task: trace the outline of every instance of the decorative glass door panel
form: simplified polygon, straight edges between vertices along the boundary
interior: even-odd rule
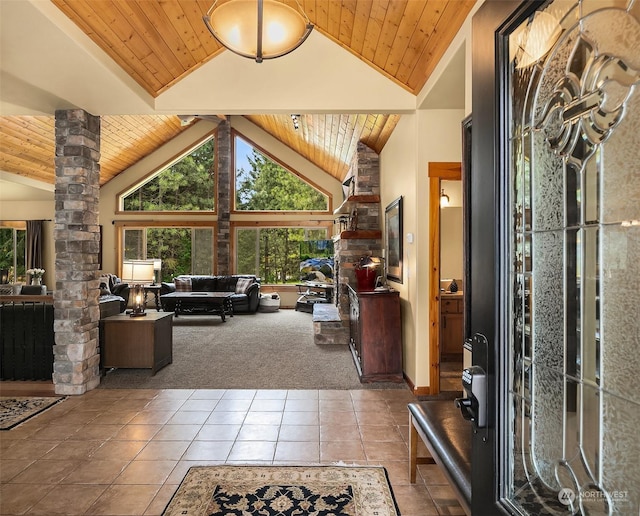
[[[510,165],[508,194],[510,226],[505,236],[509,252],[509,339],[507,397],[509,401],[503,445],[507,455],[504,501],[520,511],[533,514],[639,514],[640,503],[640,359],[640,1],[586,0],[575,2],[555,0],[530,16],[509,35],[509,131]]]

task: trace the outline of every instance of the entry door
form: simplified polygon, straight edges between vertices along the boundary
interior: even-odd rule
[[[591,0],[514,3],[488,0],[474,18],[473,104],[474,120],[470,221],[471,293],[470,331],[474,334],[474,363],[485,367],[489,376],[489,426],[474,433],[472,465],[474,515],[502,512],[522,514],[640,514],[640,397],[636,381],[640,367],[640,49],[640,1]]]

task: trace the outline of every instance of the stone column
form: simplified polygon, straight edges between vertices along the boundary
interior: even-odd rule
[[[218,217],[217,230],[217,240],[216,244],[217,252],[217,266],[216,273],[219,275],[226,275],[231,273],[230,238],[230,221],[231,201],[230,197],[231,187],[231,182],[234,176],[231,172],[231,132],[230,123],[226,120],[222,120],[218,126],[217,131],[216,154],[217,174],[217,213]]]
[[[357,231],[349,233],[348,237],[334,239],[335,246],[334,257],[338,274],[337,283],[337,303],[341,317],[346,322],[349,318],[349,299],[346,284],[356,288],[356,278],[353,264],[365,255],[376,256],[382,256],[381,213],[381,208],[379,200],[380,190],[380,172],[379,155],[360,141],[357,146],[357,151],[352,161],[350,170],[355,182],[354,194],[355,198],[369,198],[368,202],[353,201],[351,209],[357,212]],[[370,201],[375,198],[375,202]]]
[[[54,297],[54,329],[55,335],[53,380],[56,393],[70,395],[82,394],[96,387],[100,383],[99,368],[98,339],[99,307],[98,302],[98,263],[99,241],[98,209],[99,199],[100,118],[81,110],[56,110],[55,118],[56,153],[55,158],[56,183],[55,188],[55,225],[54,229],[56,278]]]

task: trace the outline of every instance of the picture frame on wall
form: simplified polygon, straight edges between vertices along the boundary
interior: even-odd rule
[[[403,281],[403,197],[401,196],[386,206],[385,213],[385,225],[386,237],[385,242],[386,246],[387,278],[389,280],[402,283]]]

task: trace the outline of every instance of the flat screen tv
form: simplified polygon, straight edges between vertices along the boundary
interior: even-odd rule
[[[334,244],[333,240],[328,239],[326,240],[317,240],[305,241],[300,243],[300,277],[301,281],[324,283],[334,283]]]

